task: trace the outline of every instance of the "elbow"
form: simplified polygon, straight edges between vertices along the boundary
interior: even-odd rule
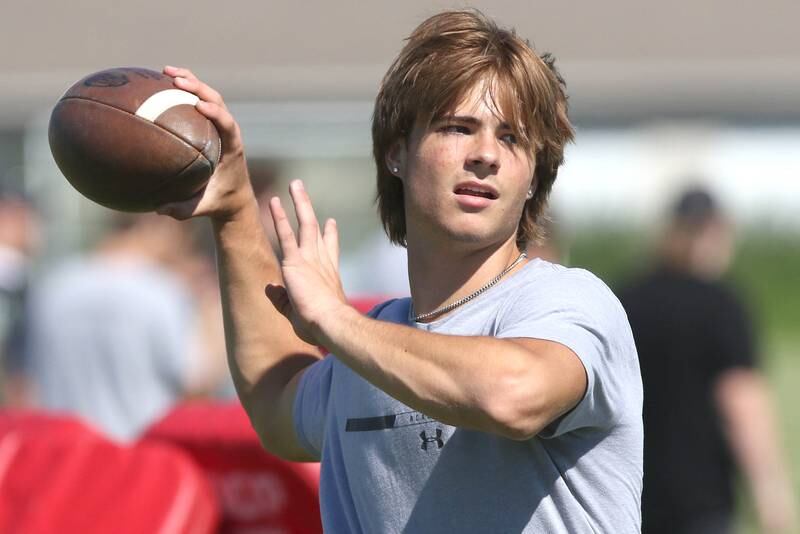
[[[530,382],[515,379],[503,389],[501,393],[494,393],[486,400],[484,413],[488,420],[491,432],[505,438],[517,441],[526,441],[538,435],[546,426],[549,422],[546,416],[546,404],[541,393],[530,386]]]
[[[282,437],[281,433],[275,431],[279,426],[280,422],[276,420],[275,410],[270,410],[256,402],[245,402],[244,398],[240,397],[243,406],[248,416],[250,423],[258,438],[261,446],[264,450],[272,455],[287,461],[302,461],[303,459],[297,456],[297,451]]]
[[[270,421],[263,418],[257,419],[251,417],[250,420],[263,450],[272,455],[286,461],[299,462],[308,461],[307,456],[301,453],[294,447],[286,439],[282,439],[281,434],[274,432],[270,432],[266,429],[274,428]]]
[[[543,430],[546,425],[541,418],[512,409],[509,414],[492,418],[493,433],[508,439],[516,441],[526,441],[535,437]]]

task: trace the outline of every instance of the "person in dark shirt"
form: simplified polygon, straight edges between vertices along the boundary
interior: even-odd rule
[[[721,281],[733,255],[733,228],[707,191],[693,188],[682,195],[674,206],[671,220],[661,242],[656,267],[619,292],[621,300],[628,314],[640,358],[644,390],[645,455],[644,459],[643,534],[712,534],[732,532],[735,503],[735,479],[738,468],[747,477],[763,532],[795,532],[796,522],[792,494],[781,455],[767,385],[757,369],[757,346],[749,313],[731,287]]]

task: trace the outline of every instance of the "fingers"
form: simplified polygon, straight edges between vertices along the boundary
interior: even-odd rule
[[[189,69],[171,66],[165,66],[162,72],[174,78],[173,83],[178,88],[195,94],[200,100],[196,105],[197,110],[213,122],[220,135],[224,152],[238,151],[241,147],[238,125],[229,112],[220,93],[198,79]]]
[[[338,272],[339,266],[339,243],[338,232],[335,219],[328,219],[325,224],[322,238],[329,258],[335,270]]]
[[[324,229],[324,234],[320,232],[319,225],[310,199],[301,180],[295,180],[290,185],[290,194],[292,198],[298,223],[299,243],[292,229],[287,215],[278,197],[273,197],[270,201],[270,209],[281,249],[285,258],[299,250],[305,250],[303,256],[307,259],[313,257],[329,270],[331,266],[338,272],[339,256],[339,243],[338,232],[335,221],[331,219],[327,220]]]
[[[285,211],[282,206],[279,197],[274,197],[270,199],[269,206],[278,239],[284,258],[289,258],[294,256],[298,251],[298,245],[294,234]]]
[[[224,153],[229,153],[239,151],[242,147],[240,134],[238,125],[233,117],[225,107],[212,102],[206,102],[201,100],[195,105],[196,109],[210,120],[214,125],[219,133]]]
[[[192,93],[198,96],[200,100],[196,105],[197,110],[213,122],[220,135],[223,149],[226,153],[241,150],[241,138],[238,125],[228,110],[220,93],[199,80],[189,69],[171,66],[166,66],[163,70],[165,74],[172,76],[174,85],[178,88]]]
[[[164,73],[174,78],[174,84],[179,88],[194,93],[202,100],[215,103],[224,106],[224,103],[220,93],[198,79],[189,69],[168,66],[163,69]]]
[[[296,216],[298,221],[299,243],[301,247],[308,246],[316,246],[320,235],[319,225],[309,197],[304,187],[303,183],[299,179],[290,183],[290,194],[294,203]]]
[[[168,75],[173,77],[180,76],[186,78],[197,80],[196,76],[187,68],[177,67],[168,65],[163,68],[163,72]]]

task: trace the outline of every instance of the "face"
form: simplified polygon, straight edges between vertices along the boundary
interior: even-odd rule
[[[734,240],[733,229],[728,221],[719,216],[706,223],[693,237],[691,264],[692,268],[696,274],[704,278],[714,280],[723,276],[730,266],[734,251]]]
[[[418,124],[406,142],[398,142],[389,155],[387,163],[399,170],[395,173],[403,182],[408,242],[411,247],[416,239],[437,240],[487,246],[513,242],[528,192],[532,184],[534,164],[530,154],[519,145],[512,129],[504,120],[501,112],[495,108],[484,85],[480,84],[471,90],[451,115],[437,119],[427,129]]]

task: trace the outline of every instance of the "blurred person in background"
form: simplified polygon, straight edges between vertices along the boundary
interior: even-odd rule
[[[224,371],[224,347],[220,321],[221,315],[213,269],[193,252],[189,229],[164,216],[115,213],[111,217],[111,229],[88,256],[69,259],[51,269],[32,286],[26,314],[24,362],[20,369],[20,382],[28,382],[26,402],[29,406],[77,414],[115,438],[124,441],[134,439],[150,423],[160,417],[183,397],[208,394]]]
[[[730,265],[734,251],[733,226],[709,192],[699,187],[685,191],[674,205],[669,222],[661,240],[654,268],[619,293],[633,329],[644,382],[645,459],[643,503],[643,534],[720,534],[733,532],[736,469],[742,471],[752,493],[762,533],[795,533],[797,526],[792,491],[781,449],[767,383],[757,368],[757,352],[753,326],[747,310],[732,287],[721,280]]]
[[[23,196],[6,189],[0,188],[0,371],[2,378],[0,393],[3,403],[14,404],[22,393],[22,385],[14,380],[15,370],[19,364],[19,351],[22,338],[20,328],[30,276],[31,262],[39,247],[41,226],[38,214],[32,204]]]

